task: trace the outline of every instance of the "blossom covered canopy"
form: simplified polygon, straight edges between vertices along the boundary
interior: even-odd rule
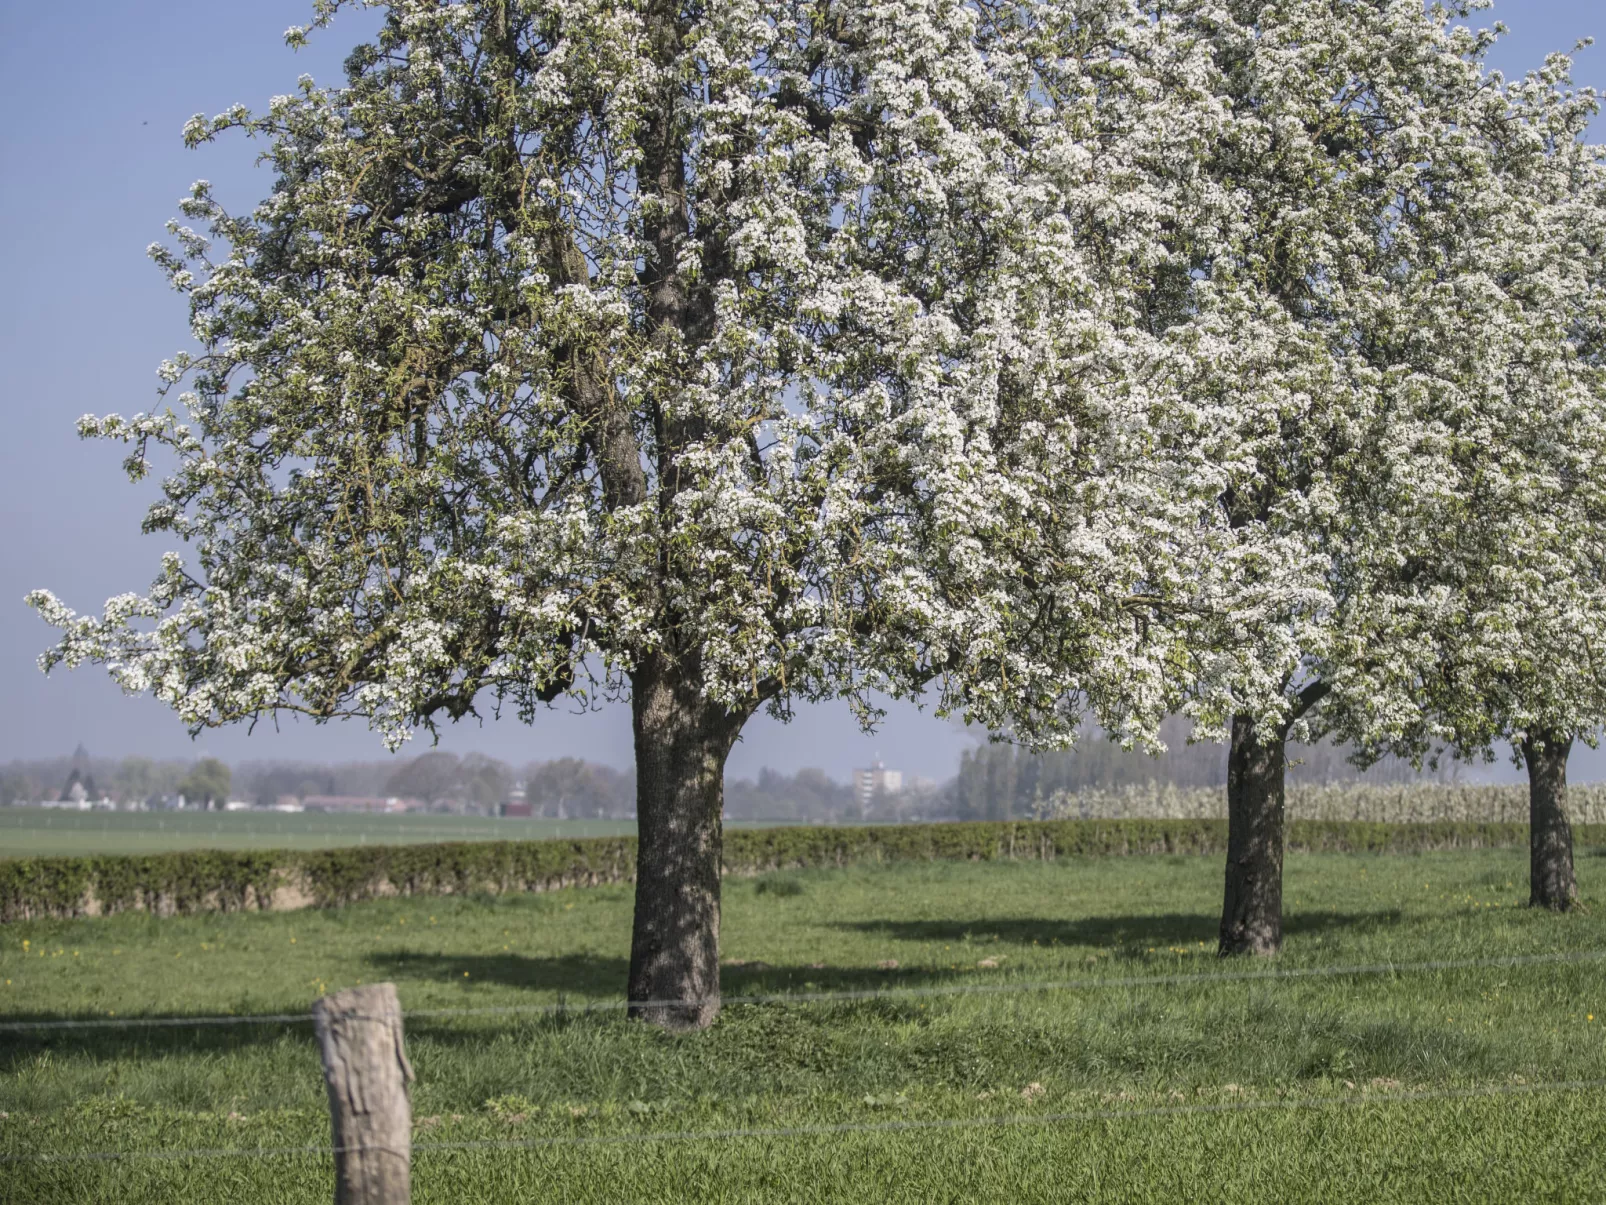
[[[1466,603],[1465,583],[1423,573],[1465,492],[1468,436],[1503,456],[1523,428],[1508,409],[1510,368],[1519,362],[1555,364],[1562,351],[1554,323],[1532,323],[1510,267],[1532,249],[1532,177],[1547,145],[1535,126],[1515,119],[1513,93],[1482,62],[1494,35],[1465,28],[1471,5],[1432,6],[1413,0],[1241,0],[1211,32],[1234,113],[1205,167],[1213,177],[1246,185],[1241,234],[1201,270],[1209,280],[1194,325],[1214,336],[1213,353],[1189,364],[1200,434],[1191,452],[1218,472],[1221,488],[1196,519],[1201,536],[1176,540],[1188,588],[1175,598],[1182,654],[1171,667],[1180,703],[1208,735],[1224,735],[1236,716],[1302,739],[1325,732],[1376,749],[1422,724],[1446,615]],[[1551,123],[1548,134],[1565,140],[1577,134]],[[1472,437],[1469,415],[1491,420]]]
[[[1235,725],[1301,740],[1324,732],[1381,748],[1425,722],[1424,676],[1439,654],[1445,617],[1467,597],[1447,578],[1430,587],[1422,567],[1467,479],[1460,429],[1467,415],[1482,415],[1485,446],[1499,449],[1516,430],[1499,417],[1508,364],[1544,343],[1544,325],[1512,320],[1525,303],[1511,288],[1510,264],[1532,235],[1526,178],[1544,152],[1537,125],[1513,119],[1514,95],[1482,62],[1495,35],[1466,28],[1473,4],[1425,7],[1417,0],[1198,0],[1165,9],[1166,45],[1190,47],[1190,77],[1210,98],[1183,110],[1195,116],[1193,139],[1141,159],[1144,190],[1173,219],[1134,225],[1144,250],[1095,259],[1131,319],[1102,340],[1120,356],[1092,390],[1039,394],[1033,417],[1064,439],[1021,440],[1005,450],[1005,480],[1029,521],[985,526],[983,541],[1003,606],[1011,692],[985,699],[1020,738],[1045,744],[1064,737],[1067,695],[1091,702],[1105,727],[1126,741],[1153,742],[1158,715],[1181,709],[1203,737],[1224,738]],[[1063,360],[1049,376],[1061,383],[1090,381],[1087,358]],[[1103,623],[1087,623],[1087,583],[1111,589]],[[1134,111],[1152,138],[1177,117],[1157,106]],[[1098,219],[1065,198],[1065,216],[1082,236]],[[1173,103],[1188,90],[1169,77],[1160,86]],[[1045,95],[1058,95],[1053,66],[1043,71]],[[1057,19],[1028,4],[1041,30]]]
[[[1169,636],[1144,611],[1192,550],[1192,500],[1217,478],[1196,456],[1156,456],[1205,421],[1178,388],[1196,267],[1229,235],[1236,187],[1199,170],[1230,114],[1197,23],[1129,0],[1069,0],[1026,6],[932,0],[722,0],[687,8],[651,0],[396,0],[338,89],[303,81],[257,116],[242,107],[187,127],[193,145],[235,129],[264,141],[275,189],[251,214],[230,214],[198,183],[156,259],[190,301],[195,350],[162,366],[178,408],[81,419],[82,433],[127,441],[136,479],[155,448],[175,464],[144,524],[192,544],[194,563],[170,553],[149,593],[111,599],[101,617],[77,615],[45,591],[31,600],[63,634],[45,664],[103,661],[127,691],[155,693],[197,728],[285,711],[366,717],[392,743],[490,696],[528,719],[542,702],[619,690],[644,656],[693,667],[704,698],[737,711],[839,693],[939,691],[988,723],[1030,710],[1049,735],[1069,730],[1081,701],[1139,726],[1159,717]],[[343,5],[327,0],[300,41],[321,31]]]
[[[1599,104],[1593,91],[1570,88],[1570,61],[1554,54],[1543,68],[1507,86],[1509,116],[1496,166],[1498,192],[1506,199],[1498,219],[1477,229],[1471,252],[1485,271],[1491,303],[1479,332],[1480,370],[1490,384],[1470,404],[1443,416],[1443,442],[1453,470],[1446,489],[1424,501],[1420,543],[1403,572],[1425,647],[1417,685],[1427,704],[1422,717],[1395,736],[1394,747],[1419,758],[1445,748],[1465,756],[1491,756],[1495,740],[1550,742],[1592,737],[1606,716],[1606,275],[1606,150],[1584,137]]]

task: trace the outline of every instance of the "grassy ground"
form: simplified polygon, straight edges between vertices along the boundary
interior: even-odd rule
[[[317,849],[356,845],[586,837],[634,834],[634,821],[598,820],[507,819],[472,816],[432,815],[358,815],[257,812],[74,812],[34,807],[0,807],[0,857],[106,854],[142,854],[191,849]]]
[[[1212,956],[1221,869],[1214,859],[1135,858],[1038,864],[937,864],[806,872],[726,884],[726,993],[936,988],[1079,980],[1083,987],[733,1007],[703,1036],[665,1037],[582,1003],[620,993],[628,948],[630,891],[611,887],[508,899],[389,900],[330,912],[14,923],[0,932],[0,1015],[16,1018],[301,1011],[325,989],[389,978],[409,1009],[566,1004],[563,1012],[410,1018],[407,1037],[415,1069],[415,1201],[1068,1201],[1596,1201],[1606,1198],[1606,1054],[1606,960],[1244,980]],[[282,1147],[329,1142],[321,1082],[307,1025],[0,1034],[0,1155]],[[1526,910],[1522,850],[1410,857],[1308,856],[1289,858],[1286,970],[1606,951],[1606,912],[1553,917]],[[327,1201],[332,1179],[327,1155],[0,1164],[0,1201]],[[645,1136],[734,1129],[794,1132],[696,1139]],[[1604,863],[1580,859],[1586,898]]]

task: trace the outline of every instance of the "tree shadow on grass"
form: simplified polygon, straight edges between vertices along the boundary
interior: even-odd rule
[[[311,1022],[280,1021],[237,1024],[210,1024],[117,1028],[49,1029],[12,1031],[0,1035],[0,1077],[14,1076],[39,1066],[40,1060],[57,1058],[88,1059],[109,1063],[132,1064],[178,1058],[226,1056],[283,1042],[304,1046],[317,1066]],[[69,1015],[30,1014],[26,1017],[7,1015],[6,1020],[77,1020]]]
[[[100,1025],[101,1016],[82,1027],[47,1028],[0,1032],[0,1076],[10,1075],[36,1062],[46,1052],[110,1061],[125,1060],[142,1061],[221,1054],[288,1041],[312,1047],[313,1029],[308,1008],[305,1020],[277,1020],[266,1022],[224,1022],[214,1014],[193,1025],[142,1025],[135,1015],[127,1026]],[[576,955],[553,958],[523,958],[509,955],[450,957],[401,950],[367,957],[378,973],[363,975],[365,983],[388,978],[396,983],[405,1005],[414,985],[447,981],[466,985],[486,982],[543,992],[573,993],[577,998],[623,996],[627,965],[624,959]],[[467,998],[456,1004],[440,1000],[438,992],[436,1002],[418,1007],[425,1014],[435,1010],[521,1004],[519,997],[502,994],[491,1000]],[[5,1021],[79,1022],[92,1018],[71,1012],[6,1014]],[[494,1015],[482,1019],[480,1033],[500,1022]],[[405,1022],[408,1034],[422,1032],[422,1026]],[[509,1014],[508,1023],[521,1023],[519,1015]]]
[[[449,1042],[476,1042],[495,1029],[605,1024],[622,1019],[628,966],[626,958],[589,955],[529,956],[508,953],[447,955],[398,950],[368,955],[375,978],[395,981],[406,1001],[410,985],[455,983],[517,989],[492,995],[466,994],[459,1005],[437,1000],[408,1010],[419,1018],[405,1022],[408,1034]],[[1081,918],[995,918],[843,922],[837,928],[885,937],[890,942],[968,944],[968,953],[983,954],[1005,945],[1110,948],[1137,958],[1150,947],[1214,945],[1217,917],[1201,913]],[[0,1035],[0,1075],[16,1074],[48,1051],[108,1061],[215,1055],[286,1041],[312,1047],[312,1028],[305,1020],[264,1023],[157,1027],[63,1029],[11,1032]],[[721,967],[721,989],[727,1001],[794,993],[857,993],[964,984],[976,980],[975,964],[966,959],[959,968],[922,965],[875,967],[749,962]],[[1285,933],[1293,936],[1345,928],[1363,932],[1398,923],[1401,914],[1391,910],[1367,913],[1305,912],[1285,917]],[[5,1020],[72,1020],[72,1013],[9,1014]],[[460,1018],[429,1014],[457,1009],[486,1009],[482,1015]],[[894,1007],[885,1001],[848,1002],[843,1007]]]
[[[444,1042],[481,1043],[489,1032],[623,1023],[628,964],[626,958],[579,955],[540,957],[509,954],[438,955],[398,950],[368,955],[369,981],[388,979],[396,983],[405,1004],[405,1033]],[[221,1056],[284,1042],[304,1049],[315,1068],[316,1056],[310,1019],[217,1024],[208,1019],[194,1025],[61,1028],[0,1032],[0,1076],[15,1075],[46,1055],[118,1062]],[[727,1001],[800,992],[869,992],[959,981],[961,973],[935,968],[888,968],[748,963],[721,967],[721,989]],[[449,983],[519,989],[491,994],[467,993],[456,1003],[436,992],[434,1001],[415,1004],[418,985]],[[4,1021],[74,1021],[92,1018],[69,1012],[6,1013]]]
[[[584,1010],[590,1001],[619,1006],[626,997],[627,960],[575,955],[540,957],[506,954],[456,956],[399,951],[393,954],[373,954],[367,959],[380,977],[393,979],[404,992],[408,982],[457,982],[489,984],[559,994],[566,1009]],[[721,965],[720,992],[727,999],[799,992],[860,992],[897,987],[924,986],[953,980],[959,973],[947,968],[838,966],[826,964],[772,964],[757,960]]]
[[[1180,946],[1215,945],[1219,930],[1219,916],[1201,913],[1158,913],[1065,919],[1035,917],[915,920],[873,920],[837,923],[838,929],[881,935],[893,940],[920,943],[963,943],[978,951],[996,945],[1081,947],[1125,950]],[[1349,929],[1363,933],[1396,924],[1403,918],[1397,909],[1360,913],[1334,912],[1304,912],[1285,915],[1283,925],[1285,936],[1316,934],[1337,929]]]
[[[369,954],[365,959],[379,978],[394,981],[405,995],[408,983],[493,984],[535,991],[567,993],[581,998],[623,996],[628,964],[625,958],[578,954],[538,957],[507,953],[454,955],[402,950]]]

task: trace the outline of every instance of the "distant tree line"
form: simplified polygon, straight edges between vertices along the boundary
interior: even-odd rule
[[[727,779],[725,786],[725,814],[733,819],[791,819],[839,822],[861,819],[851,786],[836,782],[819,769],[806,768],[789,777],[767,768],[760,772],[758,779]]]
[[[79,797],[92,801],[110,799],[121,804],[153,805],[182,796],[191,804],[220,806],[230,798],[233,776],[229,767],[214,757],[195,760],[159,760],[135,755],[118,759],[91,757],[81,746],[71,756],[13,761],[0,767],[0,804],[66,800]]]
[[[237,797],[259,806],[269,806],[287,796],[299,799],[311,795],[381,796],[386,794],[385,780],[395,767],[394,761],[369,761],[326,764],[290,761],[249,761],[237,766]]]
[[[1158,756],[1124,748],[1094,732],[1087,733],[1069,750],[1033,753],[1008,743],[988,743],[962,753],[958,775],[944,787],[945,802],[955,819],[996,820],[1032,817],[1057,795],[1162,785],[1184,788],[1214,788],[1226,785],[1228,748],[1215,742],[1188,743],[1189,725],[1181,717],[1171,717],[1160,728],[1167,750]],[[1317,786],[1355,781],[1376,784],[1405,783],[1425,777],[1406,761],[1388,756],[1362,769],[1352,763],[1350,750],[1327,742],[1291,747],[1287,779],[1293,783]],[[1455,773],[1457,765],[1447,764],[1445,774]]]
[[[90,798],[152,805],[179,796],[203,806],[237,798],[265,808],[285,799],[324,796],[402,797],[437,811],[493,813],[522,785],[533,816],[552,818],[627,818],[636,814],[635,772],[571,757],[515,765],[486,755],[432,751],[408,760],[343,762],[247,761],[232,769],[214,757],[194,761],[90,757],[81,747],[73,756],[12,762],[0,767],[0,803],[64,800],[77,782]],[[1189,744],[1187,722],[1174,718],[1162,729],[1168,751],[1158,756],[1123,748],[1091,731],[1070,750],[1034,754],[1007,743],[983,744],[962,753],[958,775],[935,790],[878,795],[862,805],[850,784],[838,782],[816,767],[789,775],[765,768],[756,778],[726,779],[725,814],[733,819],[839,823],[928,819],[1007,819],[1033,816],[1058,794],[1163,784],[1186,788],[1220,787],[1226,780],[1226,748],[1216,743]],[[1410,781],[1418,776],[1407,763],[1389,758],[1363,771],[1350,764],[1347,750],[1325,743],[1298,747],[1291,759],[1290,780],[1314,785],[1356,781],[1387,783]]]

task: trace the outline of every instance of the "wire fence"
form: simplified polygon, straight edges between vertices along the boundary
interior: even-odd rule
[[[1527,1083],[1515,1082],[1405,1091],[1363,1089],[1347,1094],[1249,1098],[1055,1111],[787,1125],[544,1135],[516,1138],[412,1141],[409,1151],[422,1157],[472,1151],[530,1151],[603,1145],[775,1141],[860,1134],[890,1134],[1135,1122],[1141,1119],[1397,1106],[1411,1103],[1606,1091],[1606,1079],[1571,1079]],[[1606,950],[1579,950],[1523,955],[1166,974],[1091,976],[1067,979],[725,995],[724,1005],[809,1005],[976,996],[990,999],[1012,994],[1280,982],[1591,964],[1606,961]],[[388,1148],[311,1145],[134,1150],[40,1151],[0,1154],[0,1165],[58,1165],[100,1162],[252,1159],[327,1159]],[[238,1015],[15,1020],[0,1022],[0,1032],[14,1033],[71,1030],[138,1030],[304,1023],[314,1020],[309,1012]],[[633,1001],[617,999],[463,1008],[423,1008],[404,1011],[404,1018],[436,1020],[612,1011],[628,1008],[687,1007],[704,1001]],[[1201,1090],[1216,1096],[1230,1087]],[[385,1020],[353,1015],[352,1020]]]
[[[1067,1125],[1082,1122],[1117,1122],[1158,1118],[1310,1110],[1343,1110],[1414,1103],[1606,1090],[1606,1078],[1471,1086],[1403,1092],[1371,1092],[1348,1096],[1313,1096],[1050,1112],[785,1126],[544,1136],[535,1138],[412,1142],[412,1153],[487,1150],[535,1150],[548,1148],[661,1143],[705,1143],[759,1139],[786,1139],[841,1135]],[[379,1151],[404,1152],[384,1146],[341,1146],[308,1144],[300,1146],[173,1149],[169,1150],[56,1152],[0,1155],[0,1163],[62,1163],[131,1160],[167,1160],[306,1157],[329,1158],[339,1154]]]
[[[404,1010],[401,1016],[412,1019],[445,1019],[528,1015],[540,1016],[694,1007],[718,1001],[724,1005],[776,1006],[999,995],[1355,977],[1363,977],[1588,963],[1606,961],[1606,949],[1481,958],[1391,962],[1156,975],[1094,976],[1060,980],[1029,980],[985,983],[723,995],[701,999],[631,1000],[623,998],[564,1000],[550,1003]],[[15,1020],[0,1022],[0,1032],[103,1029],[141,1029],[311,1023],[310,1012],[229,1015]]]

